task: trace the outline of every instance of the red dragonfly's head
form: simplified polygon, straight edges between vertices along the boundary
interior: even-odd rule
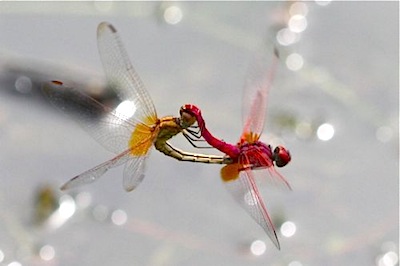
[[[277,167],[282,167],[289,163],[291,159],[291,156],[289,151],[287,150],[282,146],[277,146],[274,150],[273,158]]]

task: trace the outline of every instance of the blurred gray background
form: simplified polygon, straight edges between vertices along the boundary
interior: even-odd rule
[[[398,265],[399,215],[399,145],[398,141],[399,105],[399,7],[397,2],[339,2],[321,1],[291,2],[108,2],[58,3],[48,2],[22,3],[0,2],[0,188],[0,265],[289,265]],[[153,150],[148,161],[145,180],[137,190],[126,194],[122,187],[122,167],[111,171],[96,183],[63,194],[57,188],[70,178],[113,156],[96,142],[72,120],[61,114],[41,97],[40,83],[47,80],[61,80],[102,96],[103,72],[97,51],[96,28],[101,21],[109,21],[118,29],[132,62],[148,89],[160,116],[177,114],[182,103],[199,105],[212,133],[234,144],[241,134],[242,89],[251,60],[261,46],[270,49],[276,44],[281,54],[278,75],[269,96],[266,124],[262,141],[287,145],[292,155],[292,162],[280,171],[292,185],[293,191],[284,193],[261,182],[260,189],[277,229],[282,251],[277,251],[264,232],[230,197],[219,178],[220,166],[177,162]],[[171,141],[181,149],[196,151],[181,135]],[[213,150],[201,150],[207,153],[220,154]]]

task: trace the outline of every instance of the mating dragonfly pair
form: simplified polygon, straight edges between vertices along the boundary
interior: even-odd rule
[[[283,147],[279,146],[272,150],[271,146],[259,141],[264,125],[267,95],[276,67],[278,60],[276,55],[271,69],[259,84],[248,89],[247,96],[250,102],[246,107],[243,132],[237,144],[229,144],[213,136],[207,129],[200,110],[195,105],[187,104],[180,108],[180,117],[158,117],[153,103],[149,94],[131,64],[116,29],[110,23],[104,22],[98,25],[97,33],[98,49],[108,82],[122,101],[128,101],[134,109],[134,114],[130,117],[101,103],[89,96],[76,89],[65,86],[60,81],[54,81],[43,85],[43,91],[51,103],[64,112],[69,113],[79,106],[81,110],[75,120],[101,144],[107,149],[119,155],[103,163],[76,176],[63,185],[60,189],[65,190],[96,181],[108,170],[119,165],[125,164],[123,175],[123,185],[126,191],[131,191],[137,187],[144,178],[145,163],[153,144],[157,150],[168,156],[184,161],[218,164],[226,164],[221,170],[221,177],[228,190],[235,199],[265,231],[279,250],[280,245],[272,222],[257,187],[253,170],[261,171],[267,171],[270,178],[283,184],[285,188],[292,189],[284,177],[276,171],[275,166],[281,167],[286,165],[291,159],[289,152]],[[191,142],[202,138],[215,148],[223,152],[226,156],[208,155],[185,152],[170,145],[168,140],[181,132]],[[92,119],[95,112],[105,113],[97,122]],[[197,122],[198,131],[193,128]]]

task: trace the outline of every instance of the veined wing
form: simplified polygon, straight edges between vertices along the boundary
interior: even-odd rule
[[[144,156],[132,156],[130,148],[112,159],[107,161],[76,176],[71,179],[63,185],[62,184],[61,190],[65,190],[74,188],[78,187],[82,185],[93,183],[106,173],[110,169],[120,165],[126,163],[124,171],[123,188],[128,192],[133,190],[141,183],[144,178],[145,164],[146,158],[148,157],[148,153]]]
[[[266,59],[262,56],[256,60],[257,64],[249,70],[248,77],[246,81],[244,90],[242,111],[243,117],[243,124],[244,126],[242,136],[245,134],[253,133],[259,136],[263,130],[266,114],[268,93],[276,72],[278,60],[278,53],[275,49],[272,62],[269,68],[265,66]]]
[[[97,141],[108,150],[117,154],[118,154],[127,149],[132,132],[139,123],[140,122],[129,118],[129,121],[120,114],[79,90],[75,88],[65,86],[60,82],[55,81],[44,84],[42,90],[48,99],[50,103],[56,107],[62,112],[67,114],[74,120],[78,122],[80,126],[84,129]]]
[[[129,58],[116,29],[110,24],[106,22],[101,22],[98,27],[97,32],[98,49],[105,73],[110,87],[114,89],[118,96],[123,101],[129,100],[133,105],[135,109],[135,113],[131,119],[141,121],[144,119],[152,119],[151,123],[155,125],[157,118],[156,110],[149,94],[146,90],[139,76],[133,67],[129,60]]]
[[[265,145],[260,144],[256,145],[258,143],[254,143],[250,145],[249,144],[246,150],[242,150],[239,159],[239,165],[241,165],[242,169],[238,169],[241,171],[246,170],[254,170],[252,174],[254,178],[255,176],[260,177],[258,180],[262,180],[268,183],[281,188],[285,190],[292,190],[287,180],[276,170],[271,157],[272,151]]]
[[[231,164],[222,168],[221,173],[222,178],[227,189],[233,197],[243,209],[245,209],[250,216],[262,227],[276,247],[280,250],[280,245],[271,219],[268,214],[266,207],[260,195],[251,170],[246,170],[238,172],[238,164]],[[226,175],[233,175],[229,177]]]
[[[129,192],[133,190],[141,183],[145,176],[144,171],[145,173],[145,164],[146,160],[149,155],[149,151],[146,155],[142,156],[134,157],[126,163],[124,170],[123,177],[123,186],[126,191]]]
[[[130,150],[126,150],[126,151],[120,154],[112,159],[105,162],[74,177],[67,182],[63,186],[62,184],[61,190],[65,190],[77,187],[82,185],[91,183],[96,181],[110,169],[120,165],[126,162],[130,159],[133,160],[142,157],[134,157],[130,156]]]

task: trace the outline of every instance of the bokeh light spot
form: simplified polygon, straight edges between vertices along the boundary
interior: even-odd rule
[[[182,10],[177,6],[171,6],[167,8],[166,8],[164,12],[164,17],[165,21],[169,24],[174,25],[178,23],[182,20],[183,16]]]
[[[326,6],[330,4],[331,2],[331,0],[315,0],[315,3],[321,6]]]
[[[292,31],[287,28],[283,28],[277,32],[276,38],[279,44],[284,46],[288,46],[298,41],[300,37],[298,36],[300,35]]]
[[[22,264],[21,263],[17,261],[14,261],[10,263],[9,262],[8,266],[22,266]]]
[[[60,203],[59,212],[61,217],[66,220],[67,219],[68,219],[75,213],[76,207],[74,199],[71,196],[67,195],[63,195],[60,199]]]
[[[301,262],[297,261],[292,261],[287,265],[290,266],[302,266],[303,264]]]
[[[291,222],[292,221],[289,221],[285,222],[281,225],[280,230],[282,235],[289,238],[290,237],[292,237],[296,232],[296,228],[297,230],[295,223]]]
[[[116,210],[112,213],[111,218],[112,222],[116,225],[122,225],[126,223],[128,217],[126,212],[122,210],[118,209],[119,210]]]
[[[54,259],[55,255],[55,250],[52,246],[48,245],[46,245],[42,247],[39,252],[39,256],[40,256],[42,260],[46,261],[50,261],[50,260]]]
[[[377,261],[378,266],[393,266],[397,265],[398,261],[399,261],[398,254],[393,251],[389,251],[379,258],[378,263]]]
[[[86,208],[89,207],[92,202],[92,197],[90,193],[88,192],[80,192],[75,198],[76,203],[78,207],[82,208]]]
[[[251,253],[256,256],[259,256],[265,253],[266,249],[266,245],[264,241],[260,240],[256,240],[251,243],[250,248]]]
[[[308,13],[308,9],[307,5],[303,2],[295,2],[290,6],[289,13],[291,16],[298,15],[306,16]]]
[[[17,78],[15,82],[15,89],[19,92],[23,94],[25,94],[31,92],[32,88],[32,82],[30,78],[25,76],[21,76]]]
[[[301,15],[295,15],[290,18],[288,23],[288,27],[292,32],[299,33],[304,31],[307,27],[307,20],[305,16]]]
[[[292,53],[286,58],[286,62],[287,68],[293,71],[297,71],[301,69],[303,67],[304,63],[303,57],[300,54],[296,53]]]
[[[331,124],[325,123],[321,125],[320,125],[317,130],[317,136],[320,140],[325,141],[331,140],[333,137],[335,132],[334,128]]]

